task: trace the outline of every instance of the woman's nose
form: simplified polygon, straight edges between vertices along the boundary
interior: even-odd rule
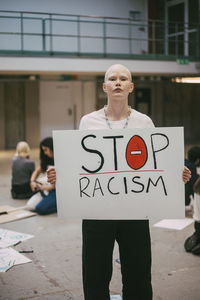
[[[117,79],[116,82],[117,85],[120,85],[121,83],[120,79]]]

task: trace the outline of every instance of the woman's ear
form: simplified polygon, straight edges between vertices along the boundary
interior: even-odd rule
[[[104,92],[106,93],[107,91],[105,81],[102,86]]]
[[[130,88],[129,93],[132,93],[134,89],[134,83],[132,81],[131,84]]]

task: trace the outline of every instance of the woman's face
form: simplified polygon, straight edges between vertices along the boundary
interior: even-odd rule
[[[132,81],[130,72],[123,66],[121,65],[114,65],[110,67],[106,73],[105,77],[105,81],[103,84],[103,88],[104,92],[107,94],[109,100],[114,100],[118,99],[127,100],[129,93],[133,92],[134,86],[134,85]]]
[[[53,158],[53,153],[49,147],[43,146],[42,147],[43,152],[44,150],[44,154],[50,158]]]

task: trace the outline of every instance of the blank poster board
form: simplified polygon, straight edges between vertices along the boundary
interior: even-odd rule
[[[70,219],[76,218],[91,219],[150,219],[154,221],[174,218],[179,219],[185,217],[184,200],[184,184],[182,180],[182,173],[184,165],[184,152],[183,129],[182,127],[166,128],[125,129],[119,130],[77,130],[53,131],[55,163],[57,175],[57,180],[56,189],[57,197],[58,215]]]
[[[5,211],[9,213],[0,215],[0,224],[6,223],[22,219],[34,216],[36,213],[26,210],[10,206],[6,205],[2,205],[4,206],[0,206],[0,213]]]

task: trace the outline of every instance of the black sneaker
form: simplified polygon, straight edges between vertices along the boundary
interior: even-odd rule
[[[186,239],[184,245],[184,249],[185,247],[186,252],[191,252],[195,246],[196,246],[200,243],[200,239],[196,232],[194,232],[194,234]]]
[[[192,249],[191,253],[192,251],[192,254],[199,255],[200,255],[200,243],[199,243],[193,248]]]

